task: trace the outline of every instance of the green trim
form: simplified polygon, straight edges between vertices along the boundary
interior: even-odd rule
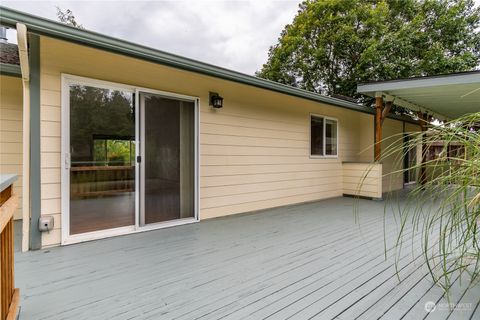
[[[30,205],[31,209],[30,232],[30,249],[36,250],[41,248],[41,234],[38,227],[41,210],[41,191],[40,168],[40,37],[37,35],[29,35],[29,55],[30,77]]]
[[[478,83],[480,80],[480,70],[475,70],[471,71],[431,76],[415,77],[400,79],[396,79],[384,81],[376,81],[357,84],[357,92],[362,93],[370,93],[374,94],[375,92],[395,90],[414,89],[425,87],[440,86],[448,85],[465,84]]]
[[[10,76],[15,77],[20,77],[21,79],[21,69],[19,65],[3,63],[0,63],[0,75]]]
[[[310,100],[370,114],[375,114],[374,109],[343,100],[325,96],[315,93],[253,76],[230,70],[220,67],[176,55],[98,33],[82,29],[71,27],[67,25],[43,18],[0,6],[0,23],[7,26],[14,26],[18,22],[25,24],[29,31],[37,34],[64,40],[115,53],[153,62],[172,67],[244,84]],[[389,118],[414,122],[414,120],[409,118],[393,115]]]

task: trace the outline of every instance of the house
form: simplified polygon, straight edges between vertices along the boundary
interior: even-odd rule
[[[374,165],[374,143],[380,139],[421,130],[419,123],[411,118],[385,113],[381,132],[375,129],[376,109],[332,97],[328,97],[175,55],[90,31],[77,29],[49,20],[2,7],[0,15],[0,25],[18,29],[19,66],[3,60],[0,69],[1,171],[21,175],[13,190],[23,195],[22,207],[15,217],[23,220],[23,250],[38,249],[196,222],[200,220],[358,193],[369,198],[381,198],[382,192],[404,188],[404,176],[381,177],[402,167],[402,163],[392,157]],[[367,170],[368,176],[362,189],[358,191],[358,182]],[[401,143],[401,139],[390,139],[381,144]]]

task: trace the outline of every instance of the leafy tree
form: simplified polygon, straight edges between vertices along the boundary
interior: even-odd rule
[[[77,22],[73,13],[70,9],[66,9],[64,12],[60,7],[56,6],[57,13],[57,17],[59,21],[63,23],[79,29],[84,29],[83,25],[82,25],[78,23]]]
[[[268,61],[257,74],[257,76],[328,95],[338,94],[362,99],[356,92],[356,83],[374,80],[384,80],[416,76],[423,76],[471,70],[479,66],[480,58],[480,8],[475,8],[472,0],[307,0],[299,6],[298,13],[291,24],[287,25],[282,32],[277,44],[270,48]]]
[[[70,137],[72,164],[79,164],[81,165],[90,164],[94,161],[102,160],[108,162],[123,159],[125,163],[129,163],[130,152],[129,143],[135,136],[135,111],[133,105],[133,98],[131,93],[88,86],[75,85],[70,87]],[[108,158],[100,158],[100,144],[94,141],[107,141]]]

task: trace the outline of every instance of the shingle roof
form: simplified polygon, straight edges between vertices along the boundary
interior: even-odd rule
[[[11,64],[16,65],[20,65],[18,52],[18,48],[16,44],[8,43],[0,43],[0,63]]]

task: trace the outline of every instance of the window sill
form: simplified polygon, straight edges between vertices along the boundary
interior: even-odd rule
[[[314,155],[310,155],[309,158],[312,159],[337,159],[339,158],[338,155],[326,156]]]

